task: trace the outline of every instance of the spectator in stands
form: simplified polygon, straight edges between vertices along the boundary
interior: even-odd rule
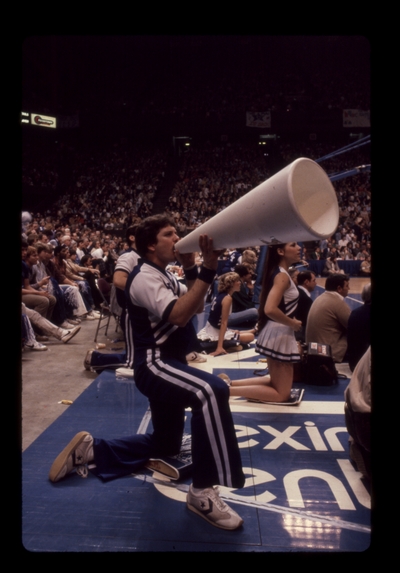
[[[349,277],[344,274],[331,274],[326,280],[324,293],[315,299],[309,311],[306,329],[306,343],[315,342],[330,345],[334,362],[342,362],[345,357],[347,348],[347,330],[350,313],[350,309],[344,300],[349,292]]]
[[[26,249],[25,260],[22,261],[22,301],[27,307],[37,311],[40,314],[46,318],[50,319],[52,315],[56,300],[44,287],[48,284],[49,279],[46,277],[37,283],[31,284],[32,270],[38,259],[37,249],[31,246]]]
[[[58,286],[61,290],[66,308],[66,312],[68,319],[68,321],[75,320],[79,321],[88,314],[88,310],[80,293],[77,283],[66,276],[65,269],[65,262],[66,248],[60,245],[54,249],[54,255],[51,259],[52,253],[49,253],[49,259],[46,264],[49,273],[55,280]],[[88,316],[89,319],[94,319],[95,317]]]
[[[93,319],[98,318],[99,314],[93,310],[94,306],[94,303],[88,282],[78,275],[75,275],[69,268],[67,264],[68,248],[63,246],[54,248],[54,255],[55,263],[61,273],[65,276],[63,284],[69,284],[70,286],[77,287],[80,295],[83,300],[86,310],[85,317],[88,319]],[[68,281],[68,283],[64,281]]]
[[[239,291],[232,292],[232,311],[228,319],[228,328],[237,327],[253,328],[256,324],[258,320],[258,312],[253,301],[254,287],[252,280],[253,273],[250,265],[245,263],[236,265],[235,271],[239,276],[241,283]]]
[[[297,278],[297,286],[299,293],[299,299],[295,315],[297,319],[301,321],[302,325],[301,329],[295,333],[296,339],[304,343],[308,315],[313,302],[311,296],[312,293],[317,285],[315,273],[307,270],[298,273]]]
[[[78,282],[78,285],[84,279],[90,287],[91,299],[93,301],[94,309],[98,311],[100,310],[100,305],[103,301],[103,300],[96,283],[96,279],[99,275],[99,271],[95,269],[81,266],[76,263],[76,250],[70,247],[67,252],[67,256],[65,260],[66,264],[66,268],[70,271],[69,278]]]
[[[340,273],[344,273],[344,271],[340,269],[340,268],[337,262],[337,257],[336,253],[327,258],[322,274],[324,276],[328,276],[334,274]]]
[[[361,263],[359,272],[361,277],[362,276],[369,277],[371,276],[371,257],[369,254]]]

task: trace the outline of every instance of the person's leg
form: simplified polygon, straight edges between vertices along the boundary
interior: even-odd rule
[[[45,317],[48,311],[49,305],[49,299],[45,296],[38,295],[34,294],[29,294],[27,295],[22,295],[22,302],[29,308],[33,309],[41,315]]]
[[[62,290],[64,294],[64,300],[66,304],[67,309],[67,316],[69,317],[73,316],[77,317],[84,316],[88,312],[86,308],[83,300],[78,288],[70,285],[60,285]]]
[[[52,318],[52,322],[58,326],[66,322],[67,316],[66,307],[64,299],[64,295],[57,281],[52,277],[50,277],[48,291],[54,296],[56,300],[55,306],[53,310]]]
[[[157,456],[173,456],[179,453],[181,446],[185,420],[185,408],[178,404],[168,404],[167,408],[165,403],[157,400],[150,400],[150,407],[152,416],[153,434],[153,442],[155,451]]]
[[[216,376],[196,369],[176,360],[161,360],[155,359],[135,373],[136,384],[140,391],[150,399],[164,404],[166,409],[172,406],[192,409],[191,425],[192,429],[193,479],[195,487],[204,488],[218,484],[230,487],[243,487],[244,477],[241,465],[241,460],[229,404],[229,390],[226,384]]]
[[[130,436],[115,440],[105,440],[94,438],[93,450],[96,467],[93,472],[103,479],[108,480],[137,471],[150,458],[158,453],[173,455],[179,451],[183,429],[184,411],[186,407],[192,407],[192,438],[193,480],[195,488],[207,488],[217,484],[238,488],[243,487],[245,480],[231,412],[229,405],[229,389],[221,379],[208,373],[197,370],[177,361],[153,360],[151,364],[146,364],[137,375],[136,383],[139,390],[149,398],[152,408],[154,432],[151,434]]]
[[[162,443],[162,447],[173,453],[177,453],[181,443],[184,423],[184,405],[191,406],[193,482],[189,488],[186,501],[188,509],[200,516],[214,526],[228,530],[235,530],[243,524],[243,519],[221,499],[213,485],[220,484],[230,487],[243,487],[245,481],[229,403],[228,389],[225,383],[215,376],[202,372],[176,361],[167,361],[155,360],[152,366],[153,375],[159,368],[163,378],[156,390],[158,402],[155,407],[152,399],[152,417],[155,430],[153,437],[158,433]],[[175,410],[173,423],[167,412]],[[181,404],[180,412],[176,411]]]
[[[233,328],[241,326],[244,326],[248,328],[255,326],[258,320],[258,312],[256,308],[251,308],[243,311],[232,313],[229,315],[228,322],[228,328]]]
[[[263,378],[255,379],[253,384],[247,382],[252,379],[247,379],[245,384],[239,385],[237,384],[230,386],[230,396],[240,396],[245,398],[256,399],[268,402],[284,402],[289,399],[293,381],[293,363],[283,362],[268,358],[268,363],[270,375],[264,378],[271,378],[269,383],[258,384],[258,380]]]
[[[217,377],[190,367],[178,361],[154,360],[140,369],[138,388],[150,398],[154,434],[136,435],[115,440],[105,440],[94,438],[86,432],[79,432],[62,451],[53,463],[49,476],[50,481],[56,482],[75,469],[84,478],[87,474],[86,463],[96,466],[89,469],[105,482],[140,470],[150,458],[159,455],[172,455],[178,453],[181,443],[186,405],[192,408],[192,438],[193,482],[187,495],[187,507],[213,525],[228,530],[234,530],[242,525],[243,519],[221,499],[213,486],[217,484],[238,488],[244,485],[245,479],[229,404],[229,390],[225,383]]]
[[[31,323],[28,317],[24,312],[24,310],[28,310],[23,303],[22,306],[22,312],[21,316],[22,320],[22,346],[34,351],[46,351],[47,347],[36,340],[36,336]]]
[[[46,335],[55,337],[57,340],[61,340],[66,333],[64,329],[58,327],[34,310],[27,308],[23,303],[23,313],[27,315],[32,324],[39,329]]]
[[[83,299],[86,308],[89,312],[93,309],[94,305],[94,303],[90,288],[88,282],[85,280],[79,280],[81,281],[76,281],[78,285],[79,291]]]
[[[134,473],[142,469],[148,460],[155,455],[152,434],[137,434],[117,439],[110,440],[106,440],[98,438],[93,438],[93,447],[94,457],[93,461],[96,467],[91,468],[92,473],[104,481],[108,481]]]
[[[99,310],[100,308],[101,303],[103,302],[103,298],[97,286],[95,276],[91,271],[86,271],[84,275],[85,280],[89,283],[91,294],[96,309]]]
[[[239,341],[243,343],[248,344],[254,341],[254,334],[250,332],[244,331],[245,332],[240,332],[239,337]]]
[[[91,369],[98,371],[108,368],[113,369],[119,368],[123,366],[127,367],[127,356],[125,351],[118,353],[102,353],[95,350],[88,350],[84,360],[85,369],[89,370]]]
[[[45,316],[46,319],[50,321],[52,317],[54,308],[55,308],[57,300],[55,299],[57,298],[52,295],[49,295],[49,303],[47,312]]]
[[[234,380],[231,381],[231,387],[240,386],[253,386],[270,384],[271,382],[271,378],[270,374],[265,376],[253,377],[249,378]]]
[[[33,347],[36,343],[36,339],[35,334],[33,330],[28,316],[26,313],[27,308],[23,306],[21,318],[22,318],[22,332],[23,346]]]

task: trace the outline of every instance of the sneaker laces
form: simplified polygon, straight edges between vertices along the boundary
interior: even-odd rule
[[[89,471],[88,473],[88,469],[86,465],[80,465],[76,467],[76,472],[79,476],[83,478],[87,478]]]
[[[228,507],[226,503],[219,497],[217,488],[209,488],[210,494],[209,492],[208,496],[216,505],[220,511],[225,511]]]

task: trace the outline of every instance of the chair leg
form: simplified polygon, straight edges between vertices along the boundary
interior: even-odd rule
[[[105,336],[107,336],[108,329],[111,317],[111,313],[110,315],[109,313],[107,323],[105,327]]]
[[[111,316],[111,314],[108,308],[105,308],[101,305],[100,316],[98,320],[98,323],[95,335],[94,342],[97,342],[98,333],[101,328],[105,328],[105,335],[107,335],[108,328]],[[101,322],[105,319],[107,319],[107,323],[105,326],[101,326]]]
[[[95,336],[94,338],[94,342],[97,342],[97,338],[100,327],[101,321],[102,313],[102,311],[98,320],[98,324],[96,330]]]

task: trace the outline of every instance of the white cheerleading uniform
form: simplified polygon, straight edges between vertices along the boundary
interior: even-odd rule
[[[267,322],[258,335],[256,345],[256,351],[261,354],[279,361],[288,362],[300,362],[300,357],[298,347],[293,329],[269,318]],[[278,267],[271,277],[271,286],[276,276],[279,272],[283,272],[289,276],[290,284],[284,293],[278,308],[287,316],[293,317],[298,304],[299,294],[297,288],[287,272],[284,268]]]
[[[197,335],[198,339],[204,341],[217,341],[219,340],[222,315],[222,302],[226,296],[229,296],[228,293],[219,293],[213,300],[212,302],[208,320],[205,326]],[[233,340],[236,336],[235,330],[227,329],[224,336],[224,340]]]

